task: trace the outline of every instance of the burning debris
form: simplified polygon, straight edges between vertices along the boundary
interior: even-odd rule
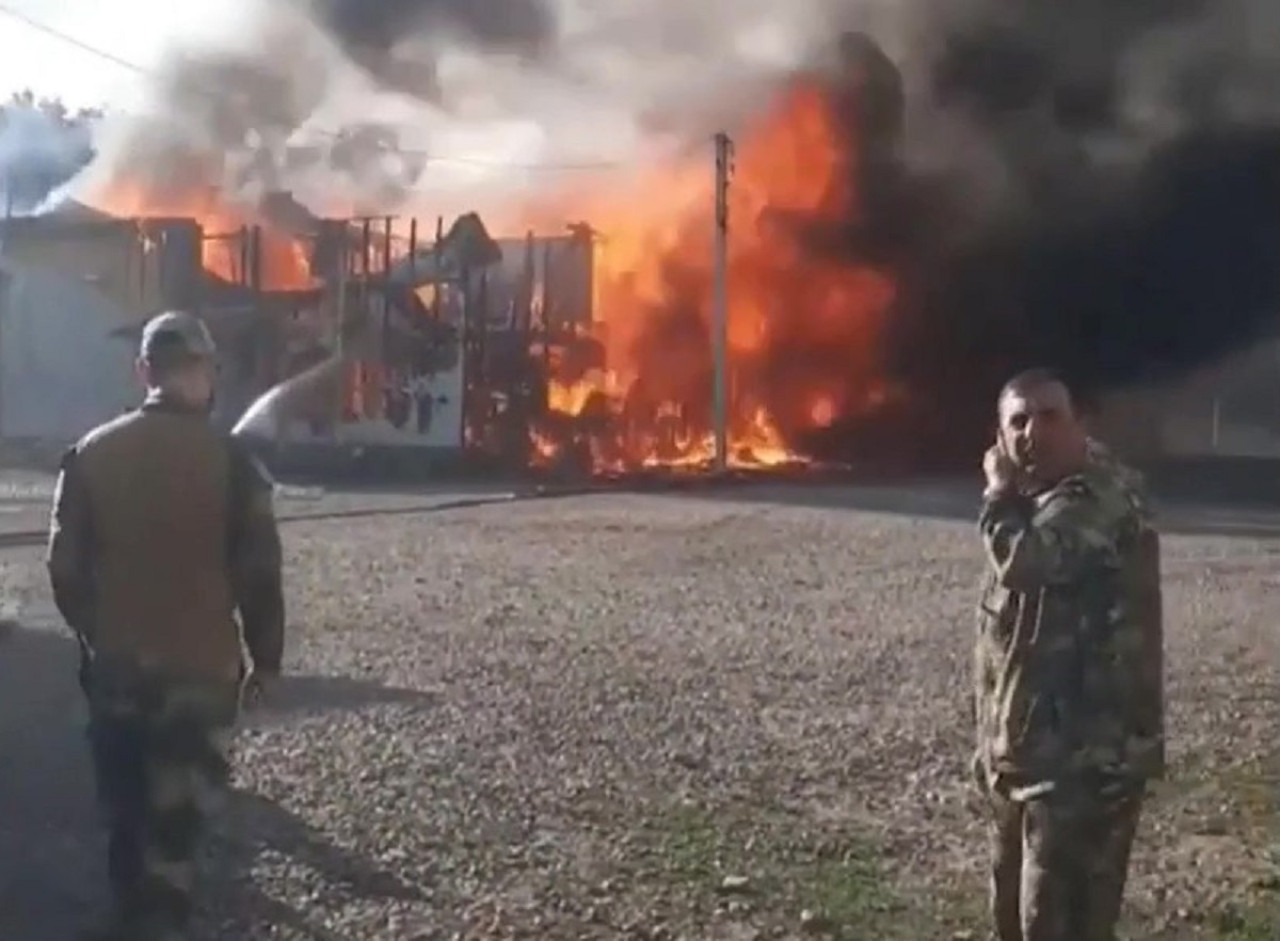
[[[837,418],[879,406],[891,395],[875,363],[879,330],[894,301],[895,290],[888,273],[867,262],[814,250],[808,239],[820,227],[842,227],[857,217],[851,152],[842,146],[840,127],[822,85],[799,80],[741,140],[729,210],[730,357],[729,436],[731,463],[769,465],[802,460],[795,444]],[[691,165],[669,179],[657,178],[638,188],[643,197],[635,206],[600,206],[591,214],[606,234],[597,257],[597,304],[603,318],[595,338],[603,350],[596,359],[568,359],[552,370],[550,409],[587,419],[593,466],[608,468],[706,463],[713,453],[711,350],[712,206],[707,167]],[[664,201],[647,201],[647,195],[666,190]]]

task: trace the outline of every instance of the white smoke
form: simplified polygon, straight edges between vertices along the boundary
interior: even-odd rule
[[[965,177],[964,198],[978,204],[1022,202],[1043,177],[1071,177],[1078,164],[1138,163],[1150,148],[1199,121],[1223,119],[1271,120],[1276,112],[1277,55],[1268,37],[1280,16],[1258,0],[1135,0],[1131,4],[1087,0],[1068,8],[1049,0],[714,0],[474,0],[464,7],[435,0],[385,0],[378,5],[340,0],[231,0],[209,7],[206,27],[173,35],[150,83],[145,105],[96,141],[100,155],[70,191],[88,200],[120,178],[163,194],[215,185],[224,197],[254,203],[268,190],[289,189],[318,213],[405,210],[452,215],[570,180],[606,180],[707,143],[714,130],[733,129],[796,67],[823,58],[840,29],[859,28],[871,34],[901,69],[908,97],[903,153],[913,168]],[[1071,95],[1106,112],[1089,121],[1060,107]],[[24,144],[24,159],[57,166],[62,154]]]
[[[578,0],[547,0],[550,20],[538,54],[516,48],[519,37],[492,38],[474,15],[465,29],[450,29],[438,19],[389,39],[374,57],[319,24],[314,1],[237,0],[221,19],[237,25],[196,41],[187,35],[169,48],[141,108],[98,139],[99,157],[70,191],[89,202],[114,181],[126,180],[164,195],[215,185],[225,196],[253,203],[269,190],[288,189],[318,212],[389,211],[409,205],[447,214],[565,180],[564,174],[607,174],[609,166],[636,167],[694,144],[707,147],[711,133],[759,105],[760,94],[806,57],[818,31],[817,0],[782,7],[767,0],[715,0],[695,5],[618,0],[604,5]]]
[[[98,121],[95,116],[70,114],[54,103],[20,97],[0,107],[0,214],[24,215],[35,211],[51,192],[74,176],[89,163],[93,155],[93,137]]]

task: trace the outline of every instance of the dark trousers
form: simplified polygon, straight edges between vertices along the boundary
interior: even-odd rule
[[[196,862],[211,809],[226,792],[230,777],[228,754],[230,730],[234,715],[235,689],[152,683],[121,696],[121,690],[90,689],[89,733],[98,797],[107,823],[109,876],[119,916],[139,938],[183,927],[191,916]]]
[[[999,793],[991,793],[991,903],[998,941],[1115,941],[1131,851],[1141,811],[1143,793],[1139,790],[1115,795],[1050,793],[1021,803]]]

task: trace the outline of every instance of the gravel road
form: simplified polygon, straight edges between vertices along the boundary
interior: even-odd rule
[[[287,529],[290,677],[267,707],[247,717],[238,744],[238,789],[209,862],[210,886],[198,938],[355,939],[501,938],[981,938],[983,831],[964,785],[971,606],[978,573],[972,526],[973,496],[960,487],[878,489],[758,487],[716,494],[614,495],[510,503],[425,514],[292,523]],[[1280,724],[1280,517],[1190,507],[1173,514],[1165,554],[1172,776],[1162,784],[1140,837],[1128,916],[1132,938],[1273,938],[1253,931],[1276,913],[1277,728]],[[37,550],[0,550],[1,599],[17,621],[0,645],[0,939],[64,939],[102,904],[101,839],[95,828],[73,673],[74,653],[51,610]]]

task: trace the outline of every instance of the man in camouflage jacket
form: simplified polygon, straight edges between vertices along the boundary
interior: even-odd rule
[[[281,584],[281,548],[272,506],[272,487],[245,448],[208,423],[215,377],[214,344],[203,322],[187,312],[169,312],[150,320],[144,329],[138,367],[148,391],[142,406],[93,430],[65,454],[54,497],[47,562],[55,602],[82,647],[81,680],[89,705],[89,735],[97,788],[109,829],[108,868],[117,911],[101,937],[126,941],[157,941],[182,936],[192,914],[196,859],[213,799],[224,793],[230,777],[228,742],[246,677],[256,691],[280,670],[284,612]],[[242,661],[242,640],[252,663]]]
[[[999,441],[985,456],[986,489],[979,522],[988,568],[980,605],[975,660],[976,779],[989,807],[992,848],[992,912],[999,941],[1114,941],[1130,856],[1147,781],[1163,774],[1162,618],[1158,542],[1140,477],[1087,437],[1066,384],[1050,370],[1032,370],[1010,380],[999,397]]]

